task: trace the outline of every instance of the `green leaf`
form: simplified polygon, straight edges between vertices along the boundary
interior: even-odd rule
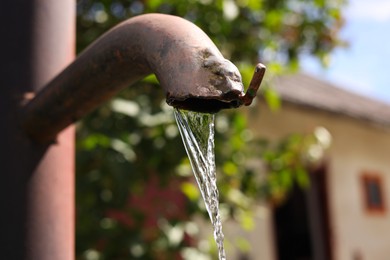
[[[261,9],[262,5],[263,5],[263,1],[261,0],[249,0],[248,3],[248,7],[249,7],[254,10],[258,10]]]
[[[152,84],[159,84],[159,82],[156,76],[154,75],[156,74],[151,74],[149,75],[142,80],[144,82]]]
[[[270,88],[266,88],[264,91],[264,96],[267,103],[271,110],[276,111],[281,107],[281,101],[279,96],[277,92]]]
[[[267,13],[265,20],[266,25],[271,28],[274,29],[276,29],[280,27],[282,23],[283,15],[283,14],[282,10],[272,10]]]
[[[279,173],[280,183],[283,188],[283,189],[287,190],[291,188],[292,186],[293,181],[293,177],[290,169],[284,169]]]
[[[146,2],[147,6],[152,9],[157,9],[157,7],[161,5],[164,2],[161,0],[149,0],[147,1]]]
[[[246,253],[247,253],[251,251],[251,246],[250,242],[246,239],[242,237],[238,237],[235,242],[235,244],[239,249],[241,252]]]
[[[224,163],[223,167],[223,171],[226,175],[231,176],[236,175],[238,172],[237,166],[233,163],[230,161],[226,161],[228,162]]]
[[[241,210],[240,210],[238,215],[238,219],[242,228],[247,231],[250,231],[254,229],[255,225],[252,212],[251,211]]]
[[[325,7],[325,5],[326,1],[324,0],[315,0],[314,2],[317,7],[321,8]]]
[[[81,141],[80,144],[84,149],[89,150],[95,149],[97,146],[108,147],[110,146],[111,141],[109,137],[102,134],[90,134],[90,135]]]
[[[300,187],[305,188],[309,187],[310,183],[310,181],[308,173],[302,168],[300,168],[296,170],[295,174],[297,183]]]
[[[182,192],[191,200],[194,201],[198,200],[200,192],[199,191],[198,187],[196,187],[193,183],[189,182],[185,182],[181,184],[181,188]]]

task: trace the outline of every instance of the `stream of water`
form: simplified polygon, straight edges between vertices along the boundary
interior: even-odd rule
[[[214,238],[217,244],[219,257],[220,260],[225,260],[226,256],[223,243],[224,237],[222,230],[222,225],[219,210],[219,195],[216,183],[216,173],[214,149],[214,114],[201,113],[183,110],[175,109],[175,118],[186,150],[197,182],[214,229]]]

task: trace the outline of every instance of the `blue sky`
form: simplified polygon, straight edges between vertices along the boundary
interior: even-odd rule
[[[385,102],[390,104],[390,0],[350,0],[344,12],[346,22],[341,34],[341,38],[349,42],[350,46],[344,49],[337,49],[331,56],[331,61],[330,66],[326,69],[321,68],[320,64],[312,59],[305,59],[303,63],[303,70],[310,74],[334,83],[338,86]]]

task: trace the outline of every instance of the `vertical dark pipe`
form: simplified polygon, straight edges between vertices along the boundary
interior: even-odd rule
[[[18,116],[23,100],[28,92],[36,92],[74,59],[75,0],[14,0],[12,1],[2,1],[0,12],[0,49],[1,53],[0,70],[0,109],[2,118],[0,128],[0,259],[73,259],[74,249],[74,186],[73,180],[74,176],[73,127],[66,129],[59,137],[57,143],[50,146],[38,145],[30,142],[18,125]]]

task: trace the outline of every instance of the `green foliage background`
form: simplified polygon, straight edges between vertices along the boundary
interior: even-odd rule
[[[93,112],[78,125],[77,158],[77,236],[76,253],[77,259],[178,259],[189,258],[189,252],[214,254],[199,247],[196,238],[196,229],[192,221],[192,216],[199,215],[206,217],[176,125],[171,108],[166,105],[157,81],[151,76],[125,90],[114,99]],[[268,66],[263,96],[271,108],[276,108],[280,105],[277,96],[268,83],[273,76],[299,69],[299,60],[302,54],[313,55],[326,65],[330,51],[342,43],[337,37],[343,21],[340,10],[344,0],[209,0],[171,1],[149,0],[140,1],[118,0],[79,0],[77,4],[77,47],[80,52],[96,38],[113,26],[126,19],[143,13],[156,12],[178,15],[195,23],[209,35],[225,56],[238,66],[243,76],[244,85],[247,86],[253,72],[254,65],[260,61]],[[280,201],[295,181],[302,186],[308,185],[304,157],[309,145],[316,141],[314,137],[296,135],[289,137],[277,144],[271,144],[265,140],[256,140],[248,129],[245,116],[238,111],[223,111],[216,116],[216,161],[221,204],[228,216],[235,219],[246,228],[252,227],[252,205],[258,198]],[[248,162],[254,158],[261,159],[267,167],[260,169],[252,168]],[[268,172],[265,178],[257,177],[264,171]]]

